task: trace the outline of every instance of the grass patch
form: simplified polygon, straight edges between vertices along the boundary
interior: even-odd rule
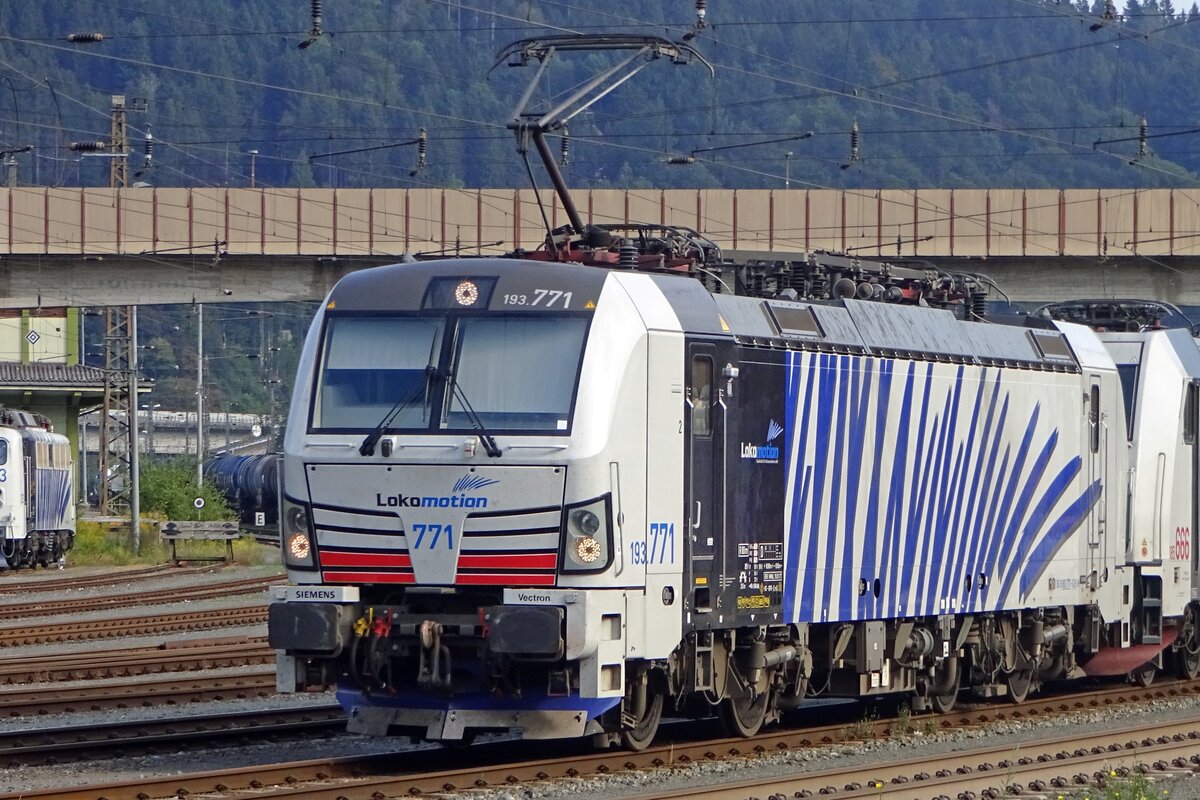
[[[78,524],[73,548],[67,555],[67,564],[75,566],[118,566],[159,564],[170,559],[170,546],[161,540],[157,525],[147,521],[141,525],[140,545],[135,551],[129,526],[81,520]],[[234,543],[234,557],[237,564],[249,566],[280,563],[279,549],[261,544],[247,535]],[[225,553],[225,543],[216,541],[189,541],[177,544],[177,555],[223,558]]]
[[[878,719],[878,711],[872,706],[868,706],[864,712],[862,719],[847,726],[842,729],[843,740],[869,741],[876,739],[875,723]]]

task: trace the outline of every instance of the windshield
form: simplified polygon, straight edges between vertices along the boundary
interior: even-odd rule
[[[321,371],[317,378],[311,429],[332,432],[367,432],[377,428],[393,409],[399,409],[387,430],[473,431],[477,428],[461,402],[464,397],[488,431],[568,432],[588,316],[540,314],[533,316],[468,315],[385,317],[332,317],[328,320]]]
[[[431,381],[426,368],[436,363],[440,351],[444,321],[440,318],[380,318],[331,318],[328,327],[323,367],[317,387],[313,418],[313,428],[347,430],[372,430],[397,403],[404,403],[389,427],[400,429],[423,428],[429,425],[429,392]]]
[[[453,378],[485,427],[495,430],[567,431],[587,319],[579,317],[538,316],[534,317],[465,317],[460,320]],[[458,397],[448,396],[442,428],[471,428],[471,422]]]

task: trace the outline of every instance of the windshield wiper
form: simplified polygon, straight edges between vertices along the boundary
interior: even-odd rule
[[[428,386],[428,379],[425,385],[420,386],[408,397],[397,401],[374,428],[365,438],[358,449],[361,456],[373,456],[376,446],[383,434],[397,417],[421,396],[426,393]],[[426,367],[426,374],[429,375],[432,367]]]
[[[458,399],[470,421],[475,428],[479,439],[486,453],[490,457],[497,458],[502,456],[502,452],[492,435],[487,431],[481,420],[467,399],[456,379],[453,375],[447,375],[453,395]]]

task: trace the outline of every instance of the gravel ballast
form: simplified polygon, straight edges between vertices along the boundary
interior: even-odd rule
[[[922,755],[953,752],[980,745],[1010,743],[1016,748],[1023,742],[1067,736],[1077,731],[1093,732],[1125,725],[1172,720],[1200,711],[1200,698],[1156,700],[1151,706],[1121,707],[1043,719],[997,723],[985,728],[927,733],[926,716],[912,717],[913,733],[899,739],[836,745],[755,757],[597,777],[543,782],[468,792],[463,796],[488,800],[568,800],[585,795],[595,798],[618,798],[651,792],[677,791],[717,782],[771,777],[861,764],[863,784],[871,779],[874,764]],[[320,758],[412,751],[408,739],[372,739],[341,733],[322,738],[120,757],[72,763],[63,768],[29,767],[0,770],[0,792],[71,788],[151,777]],[[230,710],[250,711],[331,703],[331,693],[294,695],[144,708],[47,715],[36,718],[0,719],[0,731],[19,731],[63,725],[157,719]],[[84,574],[74,569],[37,573],[37,586],[21,577],[21,592],[7,596],[11,602],[27,602],[40,596],[58,599],[221,582],[279,572],[276,566],[226,568],[204,573],[144,578],[104,589],[56,590],[53,585],[61,577]],[[201,632],[0,649],[0,657],[52,658],[55,651],[81,651],[152,645],[183,639],[223,638],[236,635],[265,636],[265,625]],[[153,608],[153,613],[182,607],[192,610],[267,602],[265,592]],[[1187,778],[1162,783],[1171,798],[1200,800],[1200,779]],[[54,617],[54,621],[76,621],[85,626],[89,620],[121,616],[121,610],[108,610]],[[538,755],[538,742],[527,743],[530,757]],[[4,576],[0,576],[0,592],[5,590]]]

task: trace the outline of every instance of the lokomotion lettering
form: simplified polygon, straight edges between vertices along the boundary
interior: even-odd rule
[[[773,463],[778,461],[780,454],[780,448],[776,446],[767,444],[757,445],[743,442],[741,445],[741,458],[761,462],[769,462]]]
[[[383,495],[377,492],[376,499],[376,507],[398,508],[487,508],[489,499],[485,497],[474,497],[463,494],[447,496],[411,496],[398,493],[394,495]]]

